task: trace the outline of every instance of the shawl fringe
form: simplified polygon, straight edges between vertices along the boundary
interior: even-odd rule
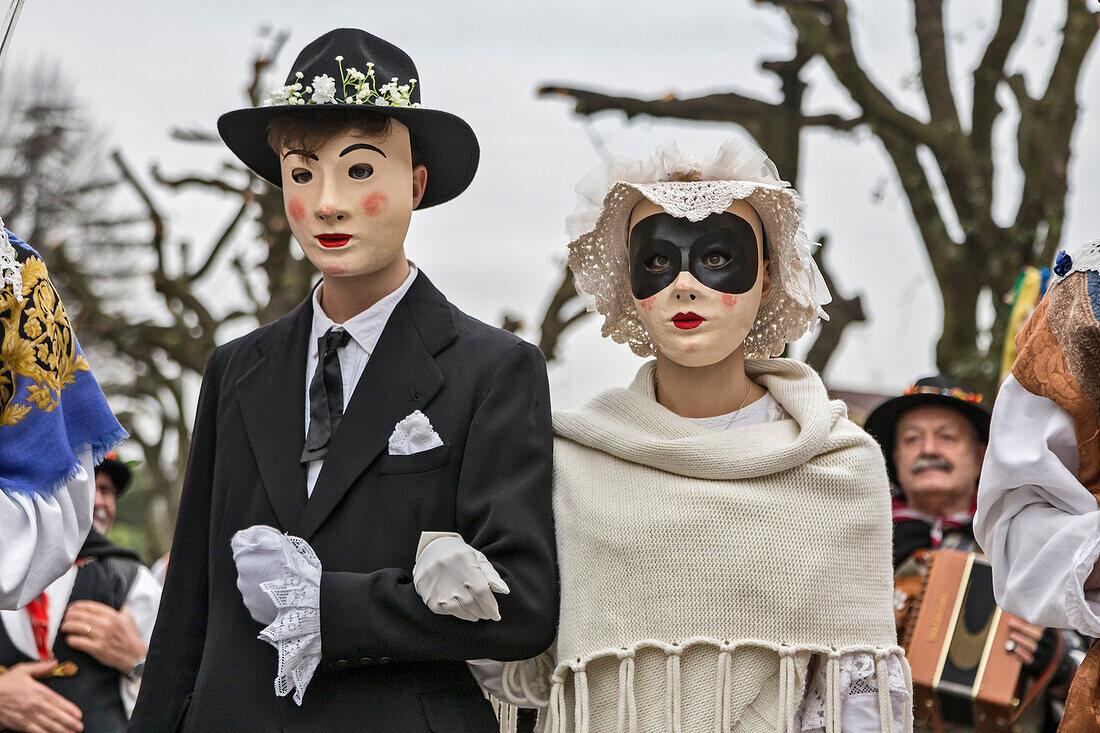
[[[772,650],[780,656],[780,691],[776,733],[798,733],[797,716],[802,702],[797,695],[796,654],[808,652],[822,655],[826,661],[827,691],[825,733],[842,733],[839,659],[843,654],[866,653],[874,656],[880,716],[880,733],[912,733],[912,699],[907,700],[903,719],[907,722],[899,732],[894,726],[887,662],[891,656],[905,657],[902,647],[853,646],[840,648],[811,645],[783,645],[753,640],[730,641],[699,637],[675,645],[649,639],[626,648],[604,651],[560,664],[551,677],[551,693],[548,707],[540,711],[539,730],[549,733],[591,733],[586,668],[593,661],[614,657],[619,659],[619,675],[617,725],[614,733],[638,733],[638,722],[634,685],[634,661],[637,651],[644,648],[658,649],[666,653],[666,679],[665,712],[666,729],[672,733],[682,733],[681,716],[680,658],[685,650],[698,645],[712,646],[719,650],[715,673],[715,700],[714,733],[730,733],[737,721],[733,717],[733,653],[747,647]],[[500,733],[516,733],[516,708],[493,698],[500,722]],[[568,712],[565,689],[571,678],[574,690],[573,731],[566,730]],[[912,688],[907,664],[902,664],[907,690]]]

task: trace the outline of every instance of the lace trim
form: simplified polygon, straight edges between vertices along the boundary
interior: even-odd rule
[[[1067,575],[1065,588],[1066,614],[1071,628],[1087,636],[1094,636],[1100,633],[1100,619],[1085,595],[1084,584],[1100,556],[1100,537],[1082,545],[1076,552],[1071,565],[1072,571]]]
[[[577,212],[568,220],[571,234],[569,265],[576,278],[578,290],[592,298],[594,309],[606,316],[602,334],[627,345],[639,356],[650,357],[656,350],[636,311],[630,288],[626,248],[626,230],[631,210],[644,196],[672,214],[694,221],[725,210],[735,199],[744,199],[755,209],[763,221],[771,252],[772,291],[761,305],[752,329],[745,340],[745,355],[751,359],[779,355],[785,344],[800,337],[820,318],[828,318],[822,307],[832,299],[811,254],[815,245],[806,235],[799,212],[800,198],[787,182],[780,180],[772,163],[761,150],[735,139],[727,141],[713,158],[698,160],[682,154],[673,143],[660,148],[652,159],[631,163],[621,162],[588,175],[577,187],[580,200]]]
[[[1059,253],[1055,263],[1054,272],[1055,279],[1060,281],[1073,272],[1084,271],[1095,271],[1100,272],[1100,238],[1077,248],[1068,248]],[[1069,255],[1069,267],[1063,270],[1057,266],[1063,255]]]
[[[839,659],[839,690],[841,706],[845,704],[849,697],[857,695],[879,695],[879,688],[875,660],[872,655],[864,653],[842,654]],[[802,703],[800,731],[822,730],[826,728],[827,710],[827,672],[824,664],[820,663],[806,691]],[[895,710],[902,709],[911,696],[907,688],[905,674],[901,659],[895,655],[887,657],[887,674],[891,704]]]
[[[0,288],[11,288],[16,302],[22,302],[23,298],[22,293],[23,286],[22,277],[22,264],[18,261],[15,249],[8,237],[2,218],[0,218]]]
[[[278,667],[274,685],[277,696],[285,696],[293,690],[295,703],[301,706],[305,691],[321,660],[320,591],[321,563],[309,544],[301,538],[284,535],[284,572],[282,578],[262,583],[261,587],[271,599],[277,611],[276,619],[259,634],[259,638],[274,646],[278,653]]]

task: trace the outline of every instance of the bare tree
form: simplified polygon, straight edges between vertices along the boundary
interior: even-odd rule
[[[993,388],[1008,312],[1000,296],[1009,292],[1020,269],[1027,264],[1048,263],[1059,246],[1064,222],[1071,141],[1078,114],[1077,79],[1098,29],[1097,16],[1086,8],[1086,0],[1064,0],[1066,14],[1051,73],[1041,94],[1030,96],[1025,72],[1010,65],[1010,52],[1018,43],[1031,0],[1002,0],[998,22],[970,79],[969,124],[964,126],[948,69],[943,0],[913,0],[913,30],[918,50],[925,113],[917,117],[902,110],[866,72],[872,62],[857,53],[847,0],[756,0],[784,11],[797,36],[791,59],[764,62],[761,67],[779,76],[783,98],[777,104],[734,92],[682,99],[674,95],[656,99],[643,99],[558,84],[545,86],[540,94],[572,97],[578,116],[614,109],[625,114],[730,122],[741,126],[772,154],[781,170],[798,171],[801,132],[806,127],[847,131],[867,129],[881,141],[901,185],[939,285],[944,305],[943,331],[936,350],[938,368],[988,390]],[[1017,166],[1024,180],[1021,199],[1011,223],[1002,226],[994,219],[994,179],[998,172],[993,149],[993,127],[1006,111],[997,99],[1000,89],[1009,89],[1020,117],[1016,130]],[[803,113],[804,83],[799,76],[804,66],[812,59],[821,58],[860,110],[857,115]],[[978,303],[982,292],[990,293],[997,312],[989,343],[983,347],[979,338]],[[935,180],[942,180],[946,196],[937,200]],[[953,237],[950,222],[957,222],[962,235]]]
[[[0,208],[27,239],[39,246],[74,318],[83,347],[96,355],[97,376],[143,456],[140,474],[149,552],[156,555],[168,548],[191,434],[190,408],[196,387],[222,328],[249,328],[281,317],[308,294],[315,270],[296,254],[280,192],[242,166],[225,162],[214,174],[165,175],[154,162],[145,181],[119,150],[109,153],[77,107],[52,101],[74,99],[56,72],[44,73],[47,79],[21,86],[31,97],[3,108],[11,111],[0,146]],[[193,247],[186,232],[174,232],[158,198],[186,189],[208,191],[233,201],[231,213],[208,247]],[[250,105],[259,104],[267,72],[286,40],[286,33],[266,33],[264,49],[253,62],[245,97]],[[175,130],[173,136],[184,143],[205,144],[219,139],[207,131]],[[257,231],[242,231],[250,221]]]

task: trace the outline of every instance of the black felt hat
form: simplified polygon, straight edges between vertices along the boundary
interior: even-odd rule
[[[420,163],[426,166],[428,173],[426,189],[418,208],[424,208],[445,202],[460,194],[470,183],[478,166],[479,147],[475,134],[467,123],[453,114],[420,106],[420,86],[415,64],[406,53],[389,42],[358,29],[344,29],[329,31],[306,46],[296,59],[286,79],[286,86],[302,83],[302,98],[308,102],[312,95],[303,91],[317,77],[325,75],[335,80],[337,102],[296,104],[280,103],[231,111],[221,116],[217,124],[220,135],[230,149],[250,168],[273,185],[281,187],[280,159],[267,143],[268,126],[272,119],[282,116],[298,116],[307,118],[319,109],[357,109],[395,119],[408,127],[412,147]],[[376,82],[373,86],[379,89],[396,77],[398,84],[411,86],[408,96],[409,106],[379,106],[371,100],[364,103],[347,103],[343,101],[352,95],[349,88],[341,89],[342,71],[350,68],[363,72],[373,70]]]
[[[96,473],[103,472],[107,474],[117,491],[117,497],[121,497],[125,493],[128,488],[132,478],[132,471],[127,465],[118,459],[112,451],[95,469]]]
[[[885,457],[890,480],[896,483],[896,476],[893,463],[893,454],[897,424],[903,414],[914,408],[931,405],[948,407],[962,413],[974,426],[982,443],[988,442],[991,413],[980,404],[982,398],[980,394],[969,393],[953,380],[943,376],[932,376],[919,379],[901,396],[887,400],[877,407],[867,416],[863,427],[881,446]]]

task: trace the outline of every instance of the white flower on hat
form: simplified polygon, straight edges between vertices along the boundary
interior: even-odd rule
[[[688,156],[673,143],[659,147],[651,158],[636,160],[618,159],[593,171],[577,185],[578,206],[566,223],[571,237],[569,265],[575,276],[578,291],[590,298],[590,307],[605,316],[602,333],[619,343],[627,343],[638,356],[653,356],[656,347],[637,314],[631,292],[627,254],[627,230],[631,209],[645,197],[672,215],[696,221],[726,210],[735,199],[745,200],[759,213],[768,241],[772,287],[745,342],[745,357],[756,358],[780,354],[785,344],[800,338],[820,318],[828,318],[822,307],[832,299],[811,253],[816,244],[807,237],[800,214],[801,199],[788,182],[781,180],[775,166],[762,150],[740,139],[729,139],[710,157]]]
[[[315,103],[335,103],[336,99],[335,95],[336,91],[335,79],[325,74],[320,75],[313,78],[313,94],[310,100]]]

